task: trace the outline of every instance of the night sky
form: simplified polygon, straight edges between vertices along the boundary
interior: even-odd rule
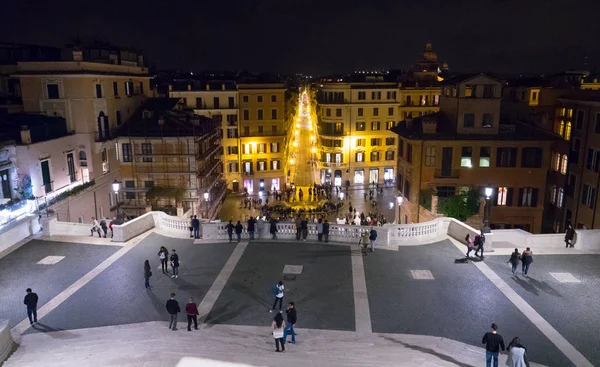
[[[584,68],[585,57],[588,57],[588,71],[600,66],[600,0],[427,0],[360,0],[266,0],[262,1],[214,0],[144,0],[80,0],[76,1],[4,0],[1,6],[0,41],[63,46],[76,36],[92,37],[119,45],[141,48],[154,65],[162,69],[196,70],[221,69],[282,72],[327,73],[380,68],[406,69],[419,58],[427,40],[431,40],[440,62],[447,61],[452,71],[485,71],[519,73],[539,73]]]

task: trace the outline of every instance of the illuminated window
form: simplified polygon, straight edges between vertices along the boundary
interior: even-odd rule
[[[364,153],[362,152],[356,152],[355,158],[356,162],[364,162]]]
[[[330,153],[326,153],[325,156],[325,161],[326,163],[330,163],[331,161],[331,155]]]
[[[567,122],[564,137],[564,139],[568,141],[569,139],[570,141],[571,131],[571,122]]]
[[[557,134],[561,136],[563,136],[565,126],[565,122],[563,121],[561,121],[559,126],[558,129]]]
[[[565,108],[561,108],[560,111],[560,116],[563,116],[563,118],[566,114],[566,110]]]
[[[470,168],[472,167],[472,148],[470,147],[462,147],[461,158],[461,167],[465,167]]]
[[[553,205],[556,201],[557,188],[556,185],[552,185],[551,187],[550,194],[550,201]]]
[[[336,153],[335,156],[335,163],[342,163],[342,154],[340,153]]]
[[[360,146],[362,147],[366,146],[366,139],[357,139],[356,142],[356,146]]]
[[[501,206],[505,206],[507,205],[507,201],[508,189],[507,187],[499,187],[497,191],[497,205]]]
[[[490,167],[491,153],[491,148],[489,147],[480,147],[480,156],[479,167]]]
[[[436,158],[436,147],[430,146],[432,147],[426,147],[425,164],[427,166],[435,166]]]
[[[553,169],[556,171],[560,171],[561,158],[561,154],[559,153],[555,153],[553,163]]]
[[[471,97],[473,93],[472,92],[472,87],[470,85],[466,85],[465,90],[465,97]]]
[[[558,195],[557,199],[556,204],[558,208],[561,208],[563,204],[564,190],[563,188],[559,188],[558,193]]]
[[[562,159],[560,171],[561,174],[566,175],[568,162],[568,158],[567,154],[566,154],[562,156]]]
[[[573,117],[573,109],[568,109],[567,112],[567,116],[569,117]]]

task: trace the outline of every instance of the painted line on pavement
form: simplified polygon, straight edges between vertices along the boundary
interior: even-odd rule
[[[202,301],[198,306],[199,315],[198,320],[200,323],[204,323],[207,317],[217,300],[236,266],[243,254],[249,242],[239,242],[233,252],[208,291]]]
[[[593,364],[588,361],[583,355],[547,321],[514,290],[503,280],[486,264],[482,261],[478,262],[474,262],[474,264],[501,292],[529,319],[556,347],[576,366],[581,367],[586,366],[593,367]],[[465,246],[454,239],[450,238],[451,242],[462,252]]]
[[[355,310],[355,328],[357,333],[365,334],[372,333],[372,328],[371,319],[368,296],[364,266],[363,256],[360,250],[355,250],[351,248],[352,273],[353,283],[354,306]]]
[[[101,273],[133,248],[154,231],[150,230],[132,239],[124,246],[93,269],[76,281],[37,310],[38,321],[59,306],[71,296]],[[26,318],[10,330],[16,342],[17,342],[21,335],[31,326],[28,318]]]

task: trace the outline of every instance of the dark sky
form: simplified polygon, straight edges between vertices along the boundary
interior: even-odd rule
[[[431,40],[441,62],[447,61],[453,71],[483,71],[532,73],[584,68],[584,59],[588,56],[588,70],[600,66],[600,0],[414,0],[410,1],[398,0],[266,0],[262,1],[216,0],[101,0],[4,0],[1,8],[0,41],[62,46],[76,36],[93,37],[124,46],[133,46],[143,49],[148,58],[160,68],[199,69],[245,69],[256,71],[322,73],[381,68],[405,68],[418,59],[427,40]]]

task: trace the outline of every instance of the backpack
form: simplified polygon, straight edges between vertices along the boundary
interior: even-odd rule
[[[474,245],[477,246],[481,245],[482,243],[482,239],[480,235],[476,235],[474,241]]]
[[[278,295],[280,291],[278,285],[274,285],[276,286],[273,286],[272,293],[273,291],[273,295],[277,296]]]

